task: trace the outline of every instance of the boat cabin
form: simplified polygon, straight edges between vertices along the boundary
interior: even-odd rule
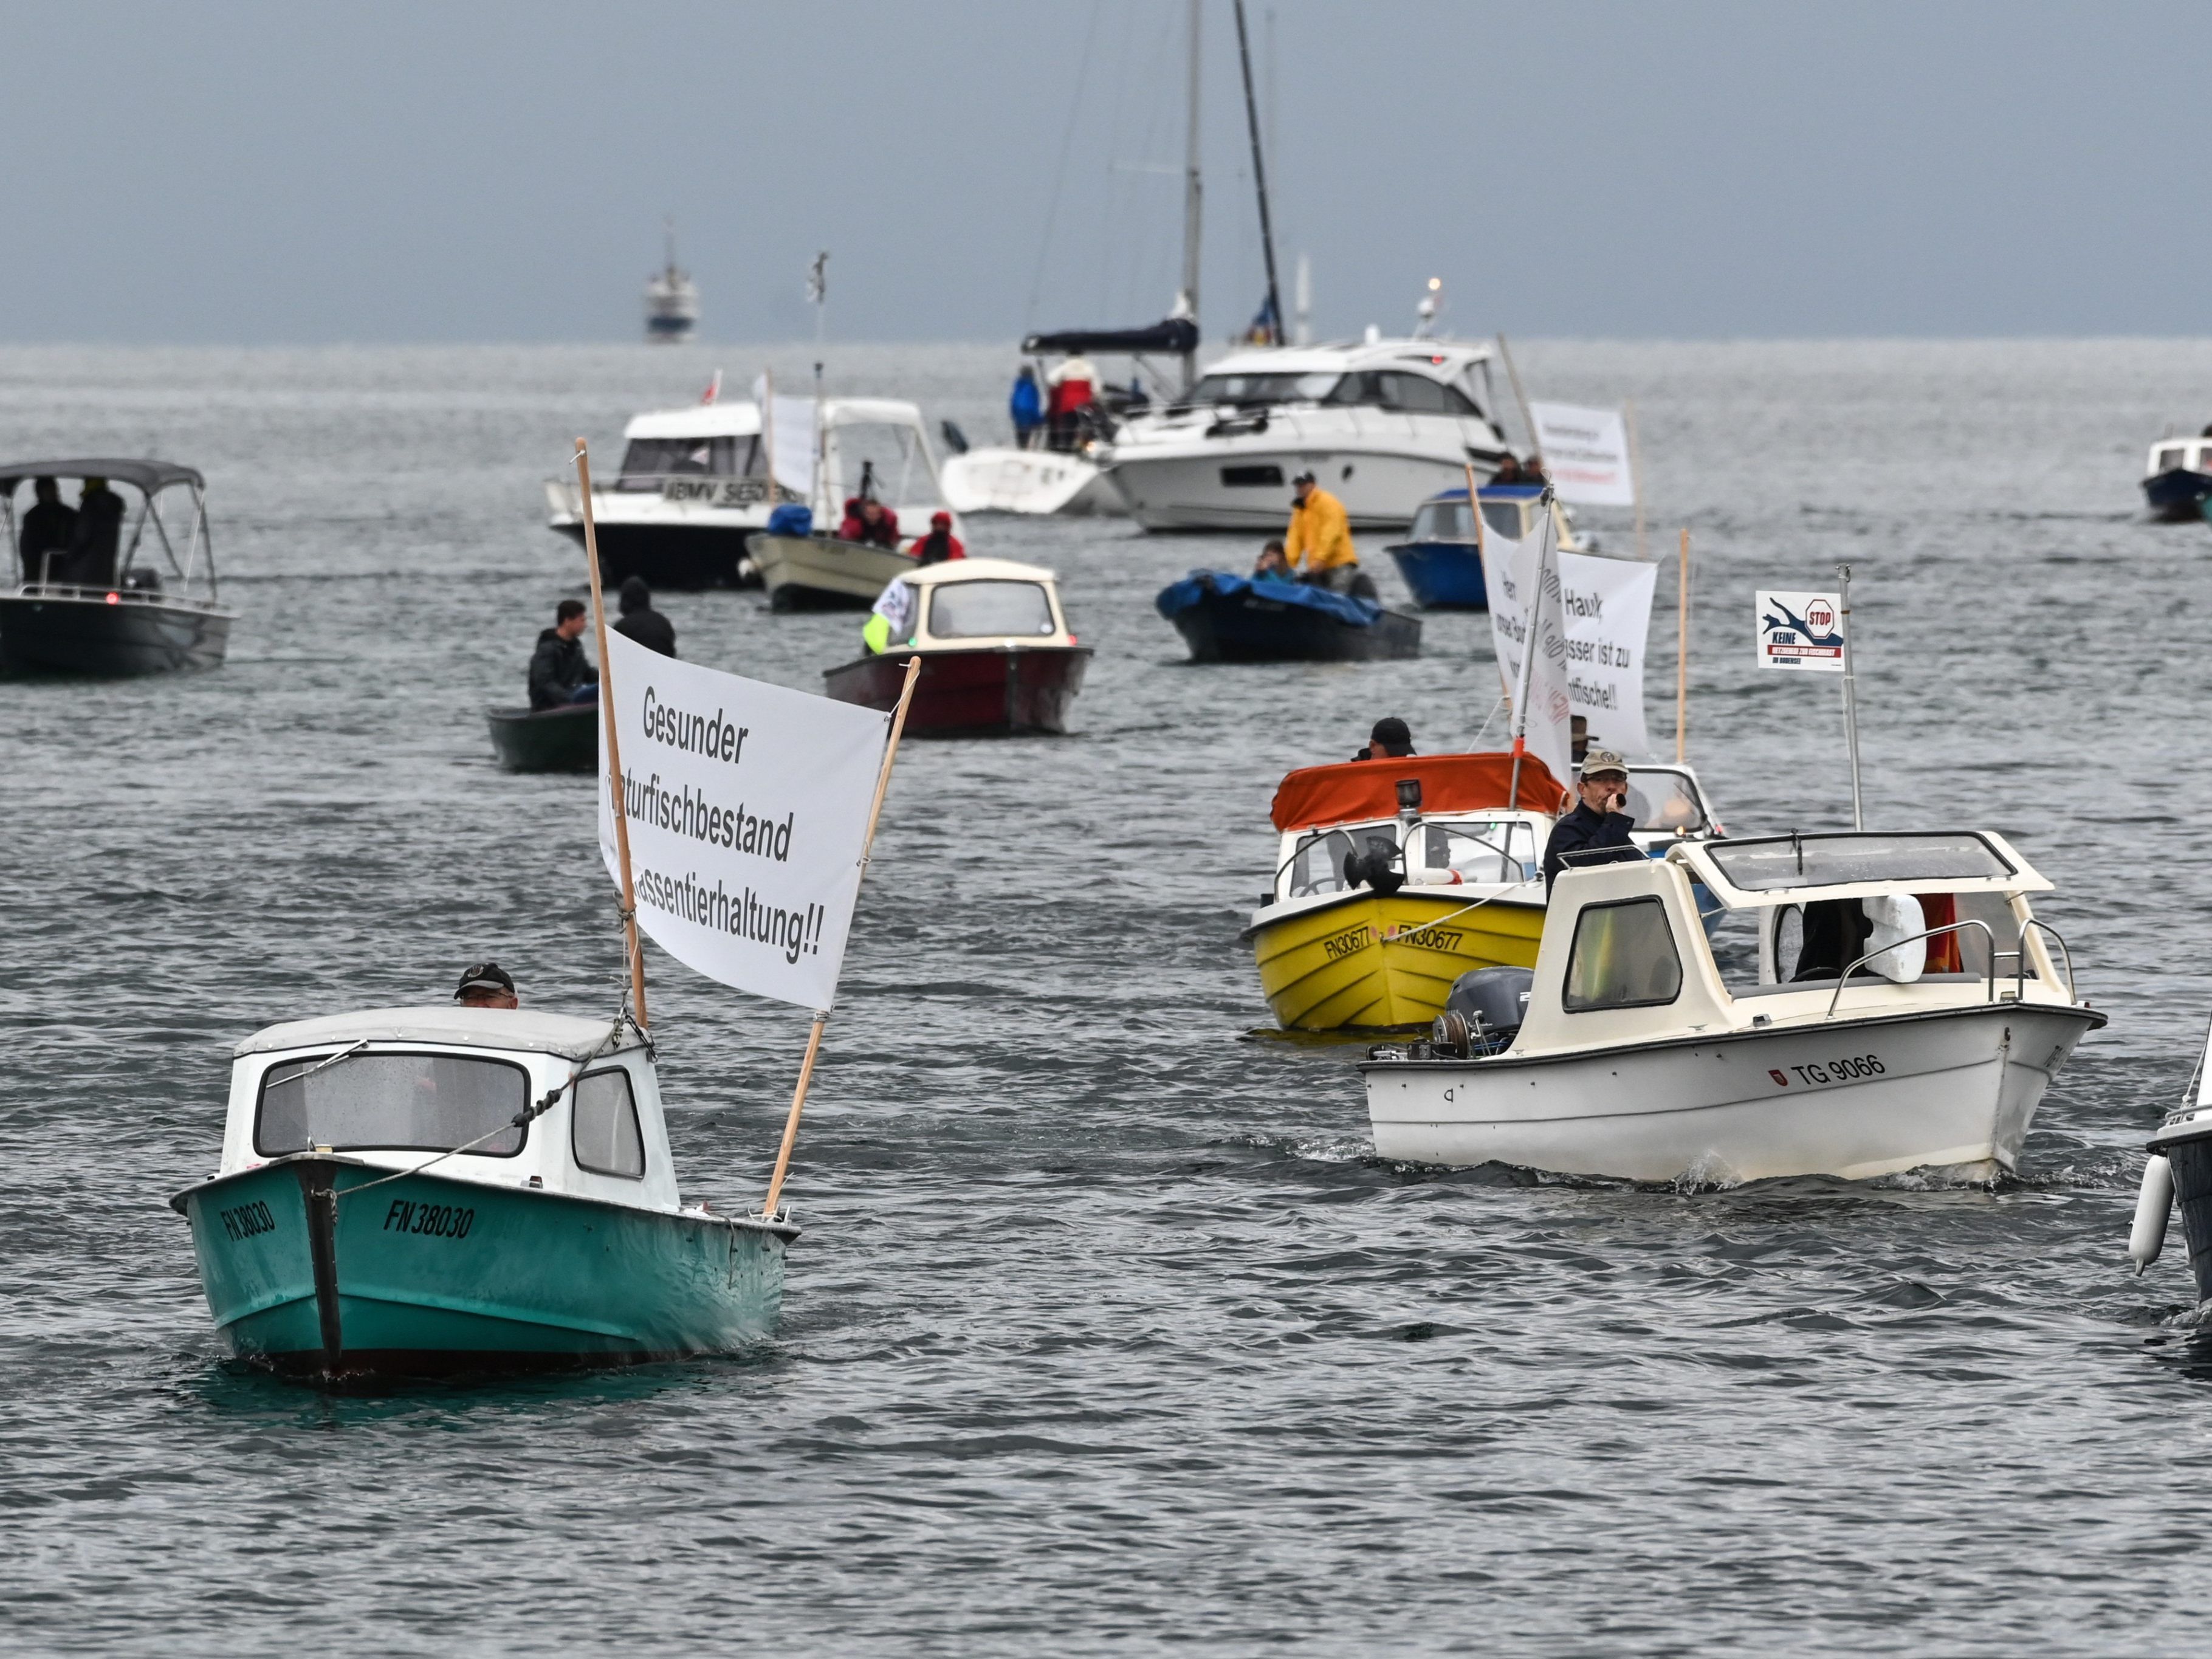
[[[1487,532],[1517,540],[1525,540],[1534,533],[1543,506],[1544,489],[1540,484],[1485,484],[1478,493]],[[1438,491],[1417,507],[1407,540],[1411,543],[1442,543],[1471,546],[1478,543],[1465,487]],[[1559,551],[1595,552],[1596,543],[1577,541],[1571,515],[1555,498],[1550,507]]]
[[[2011,1001],[2074,1004],[2071,963],[2057,934],[2033,916],[2027,895],[2051,888],[2002,836],[1988,830],[1899,833],[1853,832],[1681,842],[1660,860],[1640,858],[1568,868],[1553,884],[1523,1023],[1506,1052],[1517,1055]],[[1755,975],[1724,974],[1701,925],[1692,884],[1705,888],[1723,909],[1749,914],[1759,939]]]
[[[219,1176],[235,1174],[291,1154],[325,1151],[377,1167],[409,1171],[471,1142],[474,1150],[439,1159],[436,1173],[457,1181],[537,1189],[671,1212],[680,1208],[650,1045],[632,1025],[532,1011],[436,1006],[367,1011],[271,1025],[236,1047]],[[520,1127],[512,1120],[552,1093],[560,1097],[550,1109]]]
[[[216,580],[206,515],[204,478],[196,469],[166,462],[119,459],[27,461],[0,465],[0,516],[16,567],[19,591],[49,594],[77,593],[118,604],[168,594],[172,601],[215,603]],[[18,491],[31,485],[31,499],[18,505]],[[119,484],[135,493],[136,504],[116,489]],[[64,484],[76,486],[76,501],[68,500]]]
[[[2152,446],[2148,457],[2145,477],[2152,479],[2168,473],[2185,472],[2212,477],[2212,431],[2202,436],[2167,438]]]
[[[674,500],[721,506],[749,505],[768,500],[767,469],[759,406],[750,401],[734,400],[639,414],[623,428],[624,450],[618,471],[610,488],[617,493],[652,493]]]
[[[920,568],[899,579],[916,590],[915,620],[909,644],[923,650],[1000,649],[1027,646],[1072,647],[1077,643],[1066,622],[1054,572],[1042,568],[1006,560],[964,558]]]
[[[1523,757],[1515,799],[1511,756],[1501,752],[1361,760],[1293,771],[1279,786],[1272,813],[1279,835],[1273,880],[1255,923],[1273,906],[1327,901],[1367,887],[1514,887],[1540,882],[1540,859],[1565,792],[1540,761]]]
[[[1488,422],[1495,402],[1490,380],[1491,351],[1486,344],[1404,338],[1362,343],[1341,342],[1310,347],[1273,348],[1231,354],[1208,368],[1188,392],[1176,398],[1170,411],[1231,409],[1243,413],[1297,406],[1361,409],[1400,415],[1455,416]]]

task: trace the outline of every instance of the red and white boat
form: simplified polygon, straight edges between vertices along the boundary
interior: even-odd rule
[[[889,711],[897,703],[909,657],[920,656],[922,665],[905,725],[908,734],[945,736],[1061,733],[1092,652],[1068,631],[1054,574],[1039,567],[994,559],[961,559],[918,568],[897,579],[914,589],[909,638],[825,672],[825,691],[831,698]]]

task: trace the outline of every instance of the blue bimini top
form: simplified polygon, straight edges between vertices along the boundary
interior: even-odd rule
[[[1255,578],[1218,570],[1197,570],[1160,591],[1155,604],[1162,617],[1171,619],[1178,613],[1204,603],[1209,595],[1230,598],[1246,592],[1267,601],[1322,612],[1349,626],[1370,627],[1382,614],[1382,606],[1372,601],[1337,593],[1322,587],[1270,578]]]

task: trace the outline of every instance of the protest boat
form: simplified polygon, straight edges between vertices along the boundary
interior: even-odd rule
[[[1361,760],[1291,771],[1277,787],[1271,815],[1278,834],[1273,878],[1240,938],[1254,948],[1262,988],[1277,1022],[1286,1030],[1389,1029],[1426,1024],[1442,1011],[1453,981],[1471,969],[1534,963],[1547,902],[1539,862],[1565,792],[1540,760],[1496,752]]]
[[[1092,648],[1080,645],[1067,626],[1054,573],[1034,566],[1001,560],[962,559],[916,568],[902,579],[912,589],[910,639],[884,654],[869,654],[825,672],[825,690],[832,699],[888,710],[901,696],[909,658],[921,663],[905,728],[917,736],[981,736],[1065,732],[1069,708],[1081,686]]]
[[[1376,1050],[1361,1068],[1377,1155],[1448,1166],[1492,1162],[1577,1176],[1707,1184],[1814,1174],[1856,1180],[1918,1170],[1979,1182],[2015,1171],[2029,1124],[2045,1091],[2081,1036],[2106,1022],[2077,993],[2064,942],[2031,913],[2028,895],[2051,888],[2002,836],[1987,831],[1846,832],[1682,843],[1658,860],[1621,848],[1621,860],[1567,868],[1554,883],[1533,974],[1474,1000],[1520,1015],[1480,1021],[1456,1008],[1437,1022],[1428,1042]],[[1693,882],[1753,922],[1759,943],[1755,975],[1724,973],[1698,921]]]
[[[1439,492],[1417,508],[1408,540],[1386,548],[1421,610],[1486,610],[1489,601],[1481,556],[1481,540],[1468,504],[1468,489],[1462,487]],[[1589,546],[1576,542],[1566,512],[1555,502],[1546,503],[1540,484],[1492,484],[1479,488],[1478,495],[1485,522],[1493,532],[1521,542],[1533,538],[1534,516],[1547,508],[1554,517],[1559,550],[1564,553],[1590,552]]]
[[[1184,638],[1194,663],[1391,660],[1419,656],[1422,623],[1418,617],[1387,609],[1373,597],[1348,595],[1290,580],[1241,575],[1217,570],[1198,570],[1159,592],[1155,606]]]
[[[585,536],[601,661],[601,848],[622,904],[629,994],[609,1021],[508,1007],[401,1007],[340,1014],[272,1025],[237,1047],[220,1168],[172,1200],[190,1224],[203,1284],[219,1331],[240,1358],[325,1385],[635,1363],[734,1350],[774,1332],[794,1224],[781,1196],[896,744],[903,703],[888,717],[663,657],[606,629],[588,505]],[[764,1204],[757,1214],[725,1215],[679,1196],[647,1024],[641,933],[718,982],[816,1010]],[[590,470],[579,441],[579,477],[588,504]],[[639,764],[623,766],[625,732]]]
[[[11,675],[53,674],[118,677],[217,667],[224,661],[230,629],[239,613],[220,604],[205,504],[205,480],[196,469],[161,461],[95,459],[19,462],[0,465],[0,525],[17,560],[17,581],[12,591],[0,592],[0,671]],[[34,547],[36,505],[17,518],[15,491],[27,481],[102,480],[112,501],[112,522],[95,529],[77,509],[74,544]],[[174,538],[161,506],[173,491],[189,500]],[[116,484],[130,486],[139,496],[136,514],[112,491]]]
[[[495,757],[502,769],[521,773],[591,772],[597,770],[599,714],[595,702],[538,710],[525,708],[489,710],[487,718]]]

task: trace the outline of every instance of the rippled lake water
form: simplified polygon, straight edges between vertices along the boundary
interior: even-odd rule
[[[2144,1135],[2182,1086],[2207,1015],[2206,528],[2146,524],[2135,483],[2149,440],[2211,419],[2212,343],[1601,344],[1532,343],[1521,363],[1536,396],[1638,402],[1656,548],[1695,536],[1690,755],[1737,833],[1849,822],[1837,700],[1752,669],[1751,589],[1818,586],[1854,564],[1870,823],[1999,827],[2059,885],[2044,903],[2112,1026],[2087,1042],[2041,1109],[2020,1178],[1993,1190],[1799,1181],[1686,1193],[1394,1167],[1371,1157],[1352,1048],[1247,1036],[1267,1018],[1238,929],[1271,865],[1267,800],[1288,767],[1347,755],[1377,714],[1404,714],[1425,749],[1464,744],[1496,695],[1482,619],[1432,617],[1417,662],[1196,669],[1150,598],[1190,566],[1243,558],[1240,542],[1139,534],[1123,522],[976,520],[974,548],[1051,564],[1095,661],[1066,739],[910,745],[902,754],[791,1188],[801,1221],[780,1335],[757,1354],[592,1378],[332,1400],[225,1368],[169,1194],[213,1168],[231,1043],[280,1018],[444,997],[463,963],[495,954],[539,1007],[610,1010],[620,961],[584,782],[495,772],[481,710],[516,696],[534,635],[583,573],[539,499],[577,432],[611,458],[624,417],[759,367],[737,349],[240,353],[0,350],[0,451],[155,453],[206,470],[225,591],[244,613],[223,671],[139,684],[0,684],[10,864],[0,999],[15,1060],[0,1096],[0,1637],[37,1651],[533,1652],[768,1643],[792,1651],[974,1654],[1206,1648],[1562,1654],[2185,1651],[2206,1638],[2191,1589],[2212,1399],[2181,1252],[2131,1278],[2124,1242]],[[805,1030],[802,1013],[730,994],[653,956],[653,1006],[684,1189],[725,1208],[758,1203]],[[769,616],[756,594],[667,597],[687,656],[801,687],[854,649],[856,617]],[[992,432],[1010,359],[996,349],[834,351],[832,377]],[[1656,729],[1667,731],[1673,630],[1657,626],[1650,670]],[[1619,547],[1626,515],[1587,515]]]

